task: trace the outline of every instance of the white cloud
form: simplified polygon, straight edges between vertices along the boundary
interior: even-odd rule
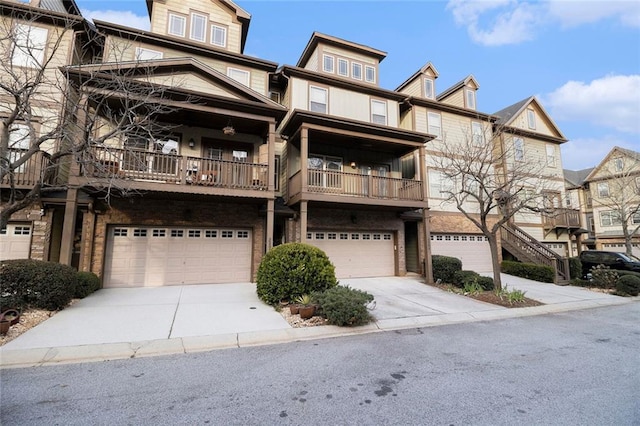
[[[573,0],[548,0],[548,9],[549,13],[553,19],[559,21],[564,27],[569,27],[596,22],[605,19],[613,18],[628,26],[636,27],[640,26],[640,3],[636,1],[625,0],[609,1],[595,0],[597,1]]]
[[[554,119],[572,121],[582,121],[611,128],[621,132],[636,134],[640,134],[640,75],[610,75],[587,83],[578,81],[570,81],[551,93],[544,96],[544,104],[550,107]]]
[[[607,136],[599,138],[590,138],[574,139],[562,145],[561,146],[563,168],[571,170],[580,170],[597,166],[612,149],[617,146],[635,151],[640,153],[640,142],[630,142],[615,136]]]
[[[95,19],[129,27],[145,30],[150,30],[150,21],[148,16],[139,16],[130,11],[99,10],[89,10],[83,9],[81,12],[84,17],[91,20]]]

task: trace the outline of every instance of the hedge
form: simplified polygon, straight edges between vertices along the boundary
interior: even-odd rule
[[[553,268],[549,266],[505,260],[501,264],[501,271],[504,273],[537,281],[541,282],[552,283],[554,282],[555,272]]]
[[[329,324],[340,326],[353,326],[362,325],[368,323],[372,318],[366,306],[369,303],[373,301],[374,297],[369,293],[359,290],[350,288],[346,286],[337,286],[322,292],[313,293],[313,299],[319,303],[322,314],[327,318]]]
[[[432,261],[433,277],[434,281],[442,280],[440,282],[453,284],[455,280],[454,276],[456,272],[462,270],[462,263],[460,259],[453,257],[438,255],[432,255]]]
[[[578,279],[582,278],[582,263],[579,257],[571,257],[567,260],[569,260],[569,266],[570,278],[573,279]]]
[[[616,292],[623,295],[636,296],[640,293],[640,277],[632,275],[622,275],[616,282]]]

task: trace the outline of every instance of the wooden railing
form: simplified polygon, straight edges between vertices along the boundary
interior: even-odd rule
[[[501,228],[501,241],[503,246],[522,261],[544,265],[552,267],[555,272],[555,283],[567,283],[570,280],[568,259],[562,257],[520,229],[512,225],[503,225]]]
[[[307,189],[309,192],[336,195],[341,195],[368,198],[415,201],[423,201],[422,182],[416,180],[349,173],[334,171],[317,170],[311,169],[308,173]],[[301,175],[299,171],[291,177],[289,189],[292,195],[301,190]]]
[[[547,213],[543,213],[542,218],[545,229],[562,228],[576,228],[580,227],[580,217],[579,210],[563,208],[557,208]]]
[[[51,166],[50,161],[50,156],[44,152],[37,152],[29,157],[26,162],[18,167],[13,172],[13,186],[17,188],[24,188],[31,187],[37,183],[41,182],[44,184],[51,183],[42,181],[47,168]],[[10,163],[15,163],[25,151],[11,149],[8,151]],[[4,186],[12,185],[10,175],[5,175],[0,184]]]
[[[206,158],[165,154],[140,150],[109,148],[95,148],[89,152],[84,153],[81,158],[81,175],[86,177],[127,179],[172,184],[186,184],[241,189],[251,189],[266,190],[268,183],[268,165],[243,162],[216,160]]]

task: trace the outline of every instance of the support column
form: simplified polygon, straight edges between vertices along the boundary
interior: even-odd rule
[[[267,139],[268,147],[268,175],[267,179],[268,185],[268,191],[275,191],[275,181],[276,177],[275,168],[275,137],[276,133],[275,128],[275,123],[270,121],[269,125],[268,140]]]
[[[75,231],[76,217],[78,193],[77,189],[67,189],[67,195],[65,209],[61,242],[60,256],[59,263],[66,265],[71,265],[73,250],[73,246]]]
[[[274,221],[275,200],[270,198],[267,202],[266,230],[266,244],[265,253],[270,250],[273,246]]]
[[[308,138],[308,128],[304,127],[301,129],[300,144],[300,149],[301,171],[301,191],[303,198],[308,190],[308,151],[309,147]]]
[[[91,271],[91,261],[93,256],[93,252],[96,218],[96,214],[91,209],[84,213],[83,222],[82,237],[81,242],[82,246],[81,250],[79,268],[80,271]]]
[[[425,281],[430,284],[434,282],[433,277],[433,268],[431,256],[431,248],[430,244],[431,238],[429,215],[429,209],[425,208],[423,211],[424,240],[424,245],[425,259],[424,263],[425,271]]]
[[[306,243],[307,235],[307,229],[308,211],[307,213],[308,201],[300,201],[300,229],[301,231],[300,242]]]

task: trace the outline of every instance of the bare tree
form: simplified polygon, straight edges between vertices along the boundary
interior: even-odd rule
[[[1,16],[0,33],[0,180],[3,195],[0,213],[0,228],[5,227],[11,215],[29,206],[48,194],[69,189],[68,176],[75,168],[94,169],[105,168],[105,163],[91,153],[96,146],[115,146],[107,142],[117,141],[129,136],[149,137],[169,128],[161,123],[163,116],[178,108],[169,100],[175,92],[171,84],[153,84],[149,78],[154,70],[143,61],[108,64],[90,64],[99,55],[104,39],[90,29],[81,18],[76,16],[56,17],[53,25],[42,25],[42,16],[32,10],[28,12],[18,10],[14,14]],[[103,196],[108,198],[112,191],[127,192],[126,182],[112,174]],[[192,101],[183,97],[182,102]],[[71,51],[73,59],[68,63]]]
[[[546,172],[546,157],[529,155],[526,161],[521,156],[520,147],[514,147],[511,135],[503,132],[504,129],[498,127],[493,130],[487,124],[481,133],[462,132],[463,136],[457,140],[445,137],[436,149],[440,153],[430,158],[432,173],[439,170],[441,183],[440,194],[444,205],[452,205],[477,227],[488,240],[491,253],[494,283],[497,289],[502,289],[498,246],[498,234],[502,226],[513,219],[517,213],[540,213],[545,191],[556,189]]]
[[[612,156],[609,161],[601,167],[598,174],[606,180],[597,181],[591,186],[593,206],[600,208],[610,215],[611,223],[620,225],[625,245],[626,255],[633,256],[632,245],[633,238],[639,234],[640,228],[640,153],[616,148],[618,153]]]

